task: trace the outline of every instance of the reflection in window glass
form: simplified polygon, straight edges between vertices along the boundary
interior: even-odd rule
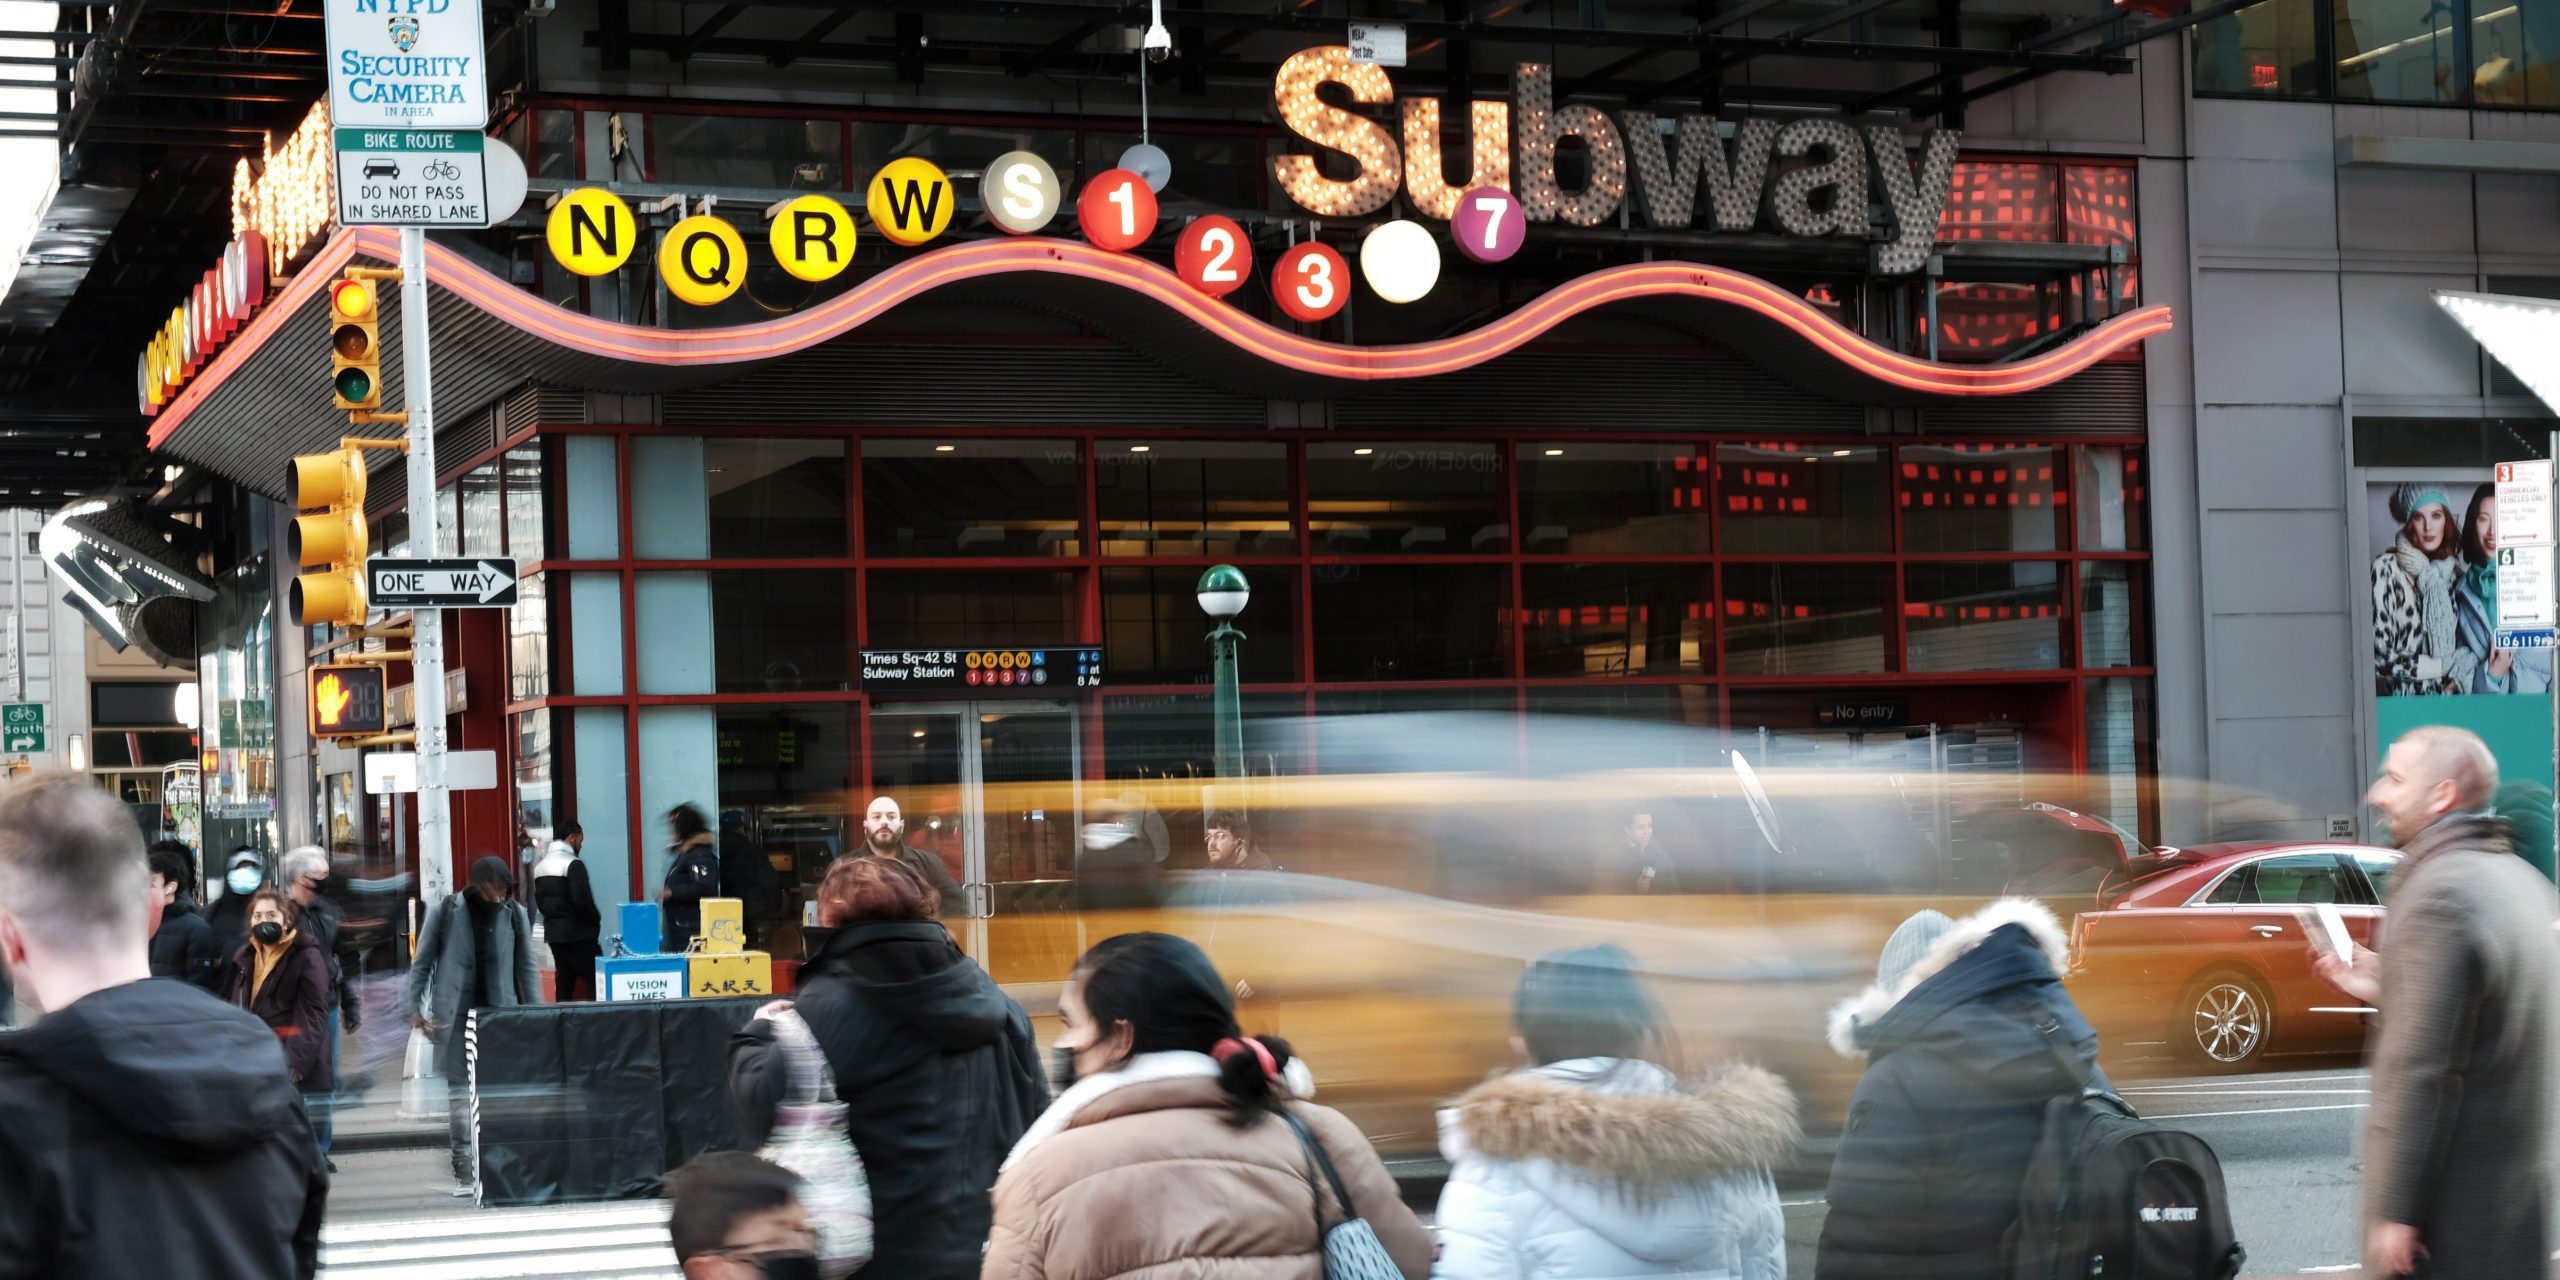
[[[806,692],[848,689],[846,575],[843,571],[723,570],[711,576],[717,692]]]
[[[1904,548],[1912,552],[1995,551],[2051,551],[2061,546],[2064,505],[2057,446],[1958,445],[1905,447],[1901,453]]]
[[[2077,449],[2077,474],[2074,488],[2077,494],[2078,548],[2083,551],[2125,551],[2147,549],[2147,477],[2144,471],[2144,450],[2138,446],[2083,446]]]
[[[1195,594],[1200,571],[1193,568],[1110,568],[1102,571],[1103,644],[1106,675],[1114,684],[1207,683],[1213,674],[1206,634],[1215,624],[1202,612]],[[1248,636],[1239,646],[1239,678],[1246,683],[1289,681],[1295,677],[1297,576],[1293,570],[1257,566],[1247,571],[1252,590],[1250,602],[1235,624]]]
[[[547,534],[543,451],[540,442],[530,442],[514,448],[502,457],[506,513],[505,552],[528,564],[547,558]]]
[[[710,437],[703,444],[713,557],[765,558],[834,557],[847,553],[845,445],[837,439],[741,439]]]
[[[2553,0],[2473,0],[2472,55],[2474,67],[2473,100],[2476,105],[2512,108],[2525,107],[2548,109],[2560,106],[2560,3]]]
[[[1726,671],[1738,675],[1782,675],[1879,672],[1885,669],[1884,617],[1887,569],[1869,564],[1788,564],[1780,565],[1727,565],[1723,572],[1722,618]]]
[[[1315,679],[1322,681],[1377,681],[1496,678],[1506,675],[1503,599],[1507,568],[1493,565],[1400,565],[1354,564],[1319,566],[1313,586]]]
[[[1695,673],[1704,670],[1707,569],[1688,565],[1578,565],[1530,564],[1523,569],[1523,611],[1526,676],[1609,676]]]
[[[2316,24],[2320,16],[2315,0],[2268,0],[2196,27],[2194,70],[2196,92],[2201,95],[2258,96],[2301,99],[2325,96],[2325,77],[2319,60]]]
[[[1880,448],[1857,446],[1762,444],[1726,444],[1717,446],[1717,483],[1725,551],[1729,553],[1809,553],[1887,550],[1885,454]]]
[[[2122,561],[2089,561],[2079,565],[2080,593],[2081,666],[2092,668],[2147,665],[2147,594],[2142,566]]]
[[[1710,481],[1707,449],[1697,445],[1605,444],[1567,441],[1521,445],[1518,452],[1523,550],[1532,554],[1676,554],[1709,551],[1709,521],[1706,499]]]
[[[1262,140],[1253,136],[1182,133],[1159,131],[1152,134],[1153,143],[1170,154],[1173,175],[1160,197],[1168,201],[1186,199],[1214,208],[1248,210],[1265,208],[1267,183]],[[1117,158],[1142,139],[1137,135],[1100,131],[1087,134],[1084,143],[1086,177],[1117,164]]]
[[[2116,678],[2085,681],[2089,803],[2095,813],[2128,830],[2152,837],[2143,802],[2142,782],[2155,774],[2154,754],[2157,731],[2154,723],[2150,680]]]
[[[547,589],[549,574],[525,574],[518,582],[518,602],[508,615],[510,700],[519,701],[545,696],[551,692],[550,674],[551,655]]]
[[[733,833],[765,856],[774,868],[784,896],[766,918],[749,922],[749,945],[785,956],[799,955],[798,922],[831,860],[859,842],[858,819],[847,815],[848,798],[856,789],[851,729],[853,710],[849,705],[800,703],[768,706],[721,706],[716,720],[720,796],[725,837]],[[738,816],[737,826],[727,827],[726,814]]]
[[[873,571],[867,574],[869,634],[864,647],[877,649],[1065,646],[1076,643],[1077,579],[1074,573],[1034,571]]]
[[[572,111],[547,109],[535,112],[538,131],[534,164],[534,176],[551,179],[572,179],[578,176],[574,146],[575,115]]]
[[[841,172],[841,124],[833,120],[805,120],[733,115],[691,115],[654,112],[656,182],[735,187],[833,192],[846,189]]]
[[[1204,869],[1207,865],[1199,790],[1170,780],[1214,777],[1215,763],[1210,737],[1211,695],[1205,692],[1106,698],[1103,703],[1103,756],[1108,769],[1105,794],[1153,811],[1163,822],[1170,853],[1164,865],[1175,870]],[[1247,694],[1242,695],[1246,773],[1253,778],[1307,773],[1304,697],[1298,694]],[[1313,850],[1299,828],[1303,813],[1281,808],[1256,808],[1249,816],[1254,844],[1292,869],[1306,870]]]
[[[1478,554],[1504,552],[1510,545],[1501,452],[1490,444],[1364,441],[1308,444],[1306,461],[1310,536],[1319,555]]]
[[[1081,553],[1078,531],[1082,489],[1077,444],[1069,441],[961,439],[867,440],[861,446],[865,549],[871,556],[1073,556]]]
[[[451,544],[461,556],[503,555],[503,529],[498,468],[493,462],[463,475],[456,484],[460,501],[459,526],[454,531],[457,541]]]
[[[2458,101],[2470,88],[2472,74],[2459,66],[2457,24],[2465,7],[2458,3],[2449,7],[2440,0],[2332,0],[2337,64],[2336,96],[2342,100],[2421,104],[2448,104]]]
[[[2061,614],[2059,566],[2046,561],[1984,564],[1911,564],[1906,566],[1907,599],[1904,606],[1909,670],[1916,672],[2053,669],[2061,665]]]
[[[852,135],[858,178],[866,187],[871,176],[893,159],[914,156],[931,160],[945,170],[982,169],[1000,155],[1019,149],[1041,154],[1074,190],[1068,158],[1074,154],[1072,132],[1057,129],[1019,128],[985,124],[951,124],[929,121],[856,123]]]
[[[1126,440],[1101,442],[1097,447],[1097,517],[1104,556],[1287,554],[1297,546],[1290,507],[1287,446],[1275,442]]]

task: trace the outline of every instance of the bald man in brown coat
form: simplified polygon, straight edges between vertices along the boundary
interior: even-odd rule
[[[2560,941],[2554,941],[2555,887],[2510,848],[2504,821],[2485,813],[2498,784],[2496,763],[2479,737],[2461,729],[2433,726],[2413,730],[2392,746],[2368,798],[2407,855],[2397,873],[2378,954],[2358,948],[2351,964],[2319,957],[2323,977],[2379,1010],[2379,1035],[2373,1045],[2364,1188],[2364,1273],[2372,1280],[2414,1273],[2423,1257],[2429,1275],[2454,1280],[2548,1276],[2555,998],[2560,998]]]

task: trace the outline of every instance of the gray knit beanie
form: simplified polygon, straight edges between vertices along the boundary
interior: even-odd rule
[[[1950,917],[1933,909],[1924,909],[1905,920],[1891,935],[1881,955],[1878,968],[1878,984],[1888,990],[1896,989],[1911,971],[1956,924]]]

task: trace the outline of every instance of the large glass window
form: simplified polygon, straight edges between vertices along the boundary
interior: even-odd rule
[[[2143,565],[2121,561],[2088,561],[2079,566],[2081,666],[2090,668],[2148,666],[2149,641],[2147,576]]]
[[[2450,104],[2462,100],[2473,78],[2464,62],[2467,33],[2462,30],[2464,4],[2448,5],[2437,0],[2332,0],[2337,68],[2336,95],[2343,100],[2420,104]]]
[[[708,494],[711,555],[724,558],[789,558],[842,556],[848,552],[845,446],[839,439],[737,439],[713,437],[703,443]]]
[[[538,442],[521,445],[505,454],[500,462],[504,475],[504,497],[506,512],[506,552],[526,565],[547,558],[548,532],[544,482],[545,472],[542,447]]]
[[[1105,441],[1097,445],[1097,517],[1102,555],[1284,555],[1297,548],[1289,488],[1287,445],[1276,443],[1150,439]]]
[[[2196,28],[2194,67],[2197,92],[2212,96],[2255,96],[2407,104],[2542,109],[2560,108],[2560,85],[2551,62],[2560,55],[2560,14],[2549,0],[2266,0]]]
[[[1890,572],[1877,564],[1794,564],[1728,565],[1723,569],[1723,627],[1726,670],[1734,675],[1789,675],[1879,672],[1885,670],[1885,602]]]
[[[689,115],[660,112],[651,115],[655,136],[656,182],[749,188],[822,191],[843,190],[841,122],[735,115]]]
[[[2315,0],[2269,0],[2196,27],[2193,73],[2198,94],[2312,99],[2324,95],[2326,77],[2320,61],[2318,27],[2320,7]]]
[[[1904,549],[1913,552],[2006,551],[2051,551],[2062,547],[2064,507],[2058,448],[2051,446],[1954,445],[1950,446],[1906,446],[1901,452]]]
[[[1518,447],[1522,549],[1531,554],[1613,555],[1694,553],[1710,550],[1707,496],[1711,485],[1707,447],[1696,445],[1611,444],[1563,441]]]
[[[1102,569],[1103,643],[1107,676],[1115,683],[1206,683],[1211,677],[1211,658],[1205,637],[1214,624],[1200,609],[1196,596],[1198,569],[1133,567]],[[1249,683],[1285,682],[1296,678],[1297,574],[1289,569],[1256,567],[1248,571],[1252,600],[1235,624],[1248,636],[1239,646],[1239,679]]]
[[[1717,487],[1725,550],[1729,553],[1800,554],[1882,551],[1888,549],[1886,455],[1883,449],[1866,446],[1803,444],[1727,444],[1717,446]]]
[[[455,541],[446,545],[464,557],[504,554],[499,469],[493,462],[465,474],[457,483],[459,506],[459,527],[449,532]]]
[[[1320,566],[1312,583],[1315,678],[1320,681],[1382,681],[1490,678],[1506,676],[1506,630],[1502,617],[1508,568],[1497,565],[1426,565],[1354,564]]]
[[[1905,566],[1907,596],[1904,608],[1909,669],[1916,672],[2052,669],[2062,661],[2062,607],[2059,565],[2047,562],[2004,563],[1916,563]]]
[[[1368,441],[1307,444],[1308,530],[1319,555],[1434,555],[1499,553],[1511,549],[1501,450],[1490,444],[1429,441],[1416,442]]]
[[[865,646],[876,649],[1011,646],[1060,646],[1075,643],[1077,577],[1074,573],[1038,571],[873,571],[867,574],[869,634]]]
[[[780,891],[767,915],[748,922],[750,943],[781,956],[799,956],[799,925],[829,862],[859,841],[858,822],[847,814],[848,802],[857,804],[851,706],[841,704],[797,704],[719,707],[716,722],[722,838],[742,841],[773,868],[772,887]]]
[[[1531,564],[1523,568],[1524,675],[1533,676],[1610,676],[1696,673],[1705,670],[1708,570],[1701,565]]]
[[[848,689],[849,616],[846,606],[846,573],[839,571],[725,570],[711,575],[712,619],[718,692],[811,692]],[[644,614],[643,631],[651,625]]]
[[[2144,679],[2114,678],[2085,681],[2086,753],[2092,811],[2130,830],[2143,831],[2145,808],[2141,787],[2143,779],[2154,776],[2156,734],[2150,681]]]
[[[2138,446],[2106,445],[2077,448],[2076,500],[2078,531],[2077,547],[2082,551],[2126,551],[2147,549],[2147,476],[2144,470],[2144,450]]]
[[[875,557],[971,556],[1052,557],[1080,555],[1081,475],[1078,444],[1068,441],[960,439],[868,440],[861,445],[862,496],[866,553]]]

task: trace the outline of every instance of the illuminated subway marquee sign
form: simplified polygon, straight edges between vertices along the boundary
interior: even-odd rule
[[[1924,267],[1950,190],[1960,135],[1951,130],[1929,130],[1915,160],[1898,129],[1880,126],[1861,131],[1837,119],[1738,121],[1729,144],[1714,116],[1684,115],[1666,143],[1662,121],[1649,111],[1624,111],[1614,120],[1592,106],[1554,106],[1551,68],[1524,62],[1515,69],[1513,101],[1472,103],[1468,182],[1453,190],[1442,167],[1440,105],[1434,98],[1402,99],[1404,146],[1375,118],[1322,101],[1320,86],[1338,84],[1355,105],[1383,106],[1397,101],[1385,68],[1351,61],[1348,49],[1325,46],[1288,58],[1274,79],[1274,103],[1283,123],[1301,138],[1354,160],[1359,172],[1345,180],[1325,176],[1314,154],[1286,154],[1274,161],[1274,177],[1297,204],[1329,217],[1375,214],[1403,187],[1417,211],[1436,219],[1452,218],[1460,189],[1492,188],[1514,192],[1528,221],[1595,227],[1614,217],[1631,195],[1647,226],[1745,232],[1766,221],[1790,235],[1868,237],[1869,192],[1880,188],[1895,224],[1876,252],[1878,270],[1901,275]],[[1579,191],[1564,191],[1556,175],[1556,146],[1567,137],[1580,141],[1588,156],[1588,179]]]

